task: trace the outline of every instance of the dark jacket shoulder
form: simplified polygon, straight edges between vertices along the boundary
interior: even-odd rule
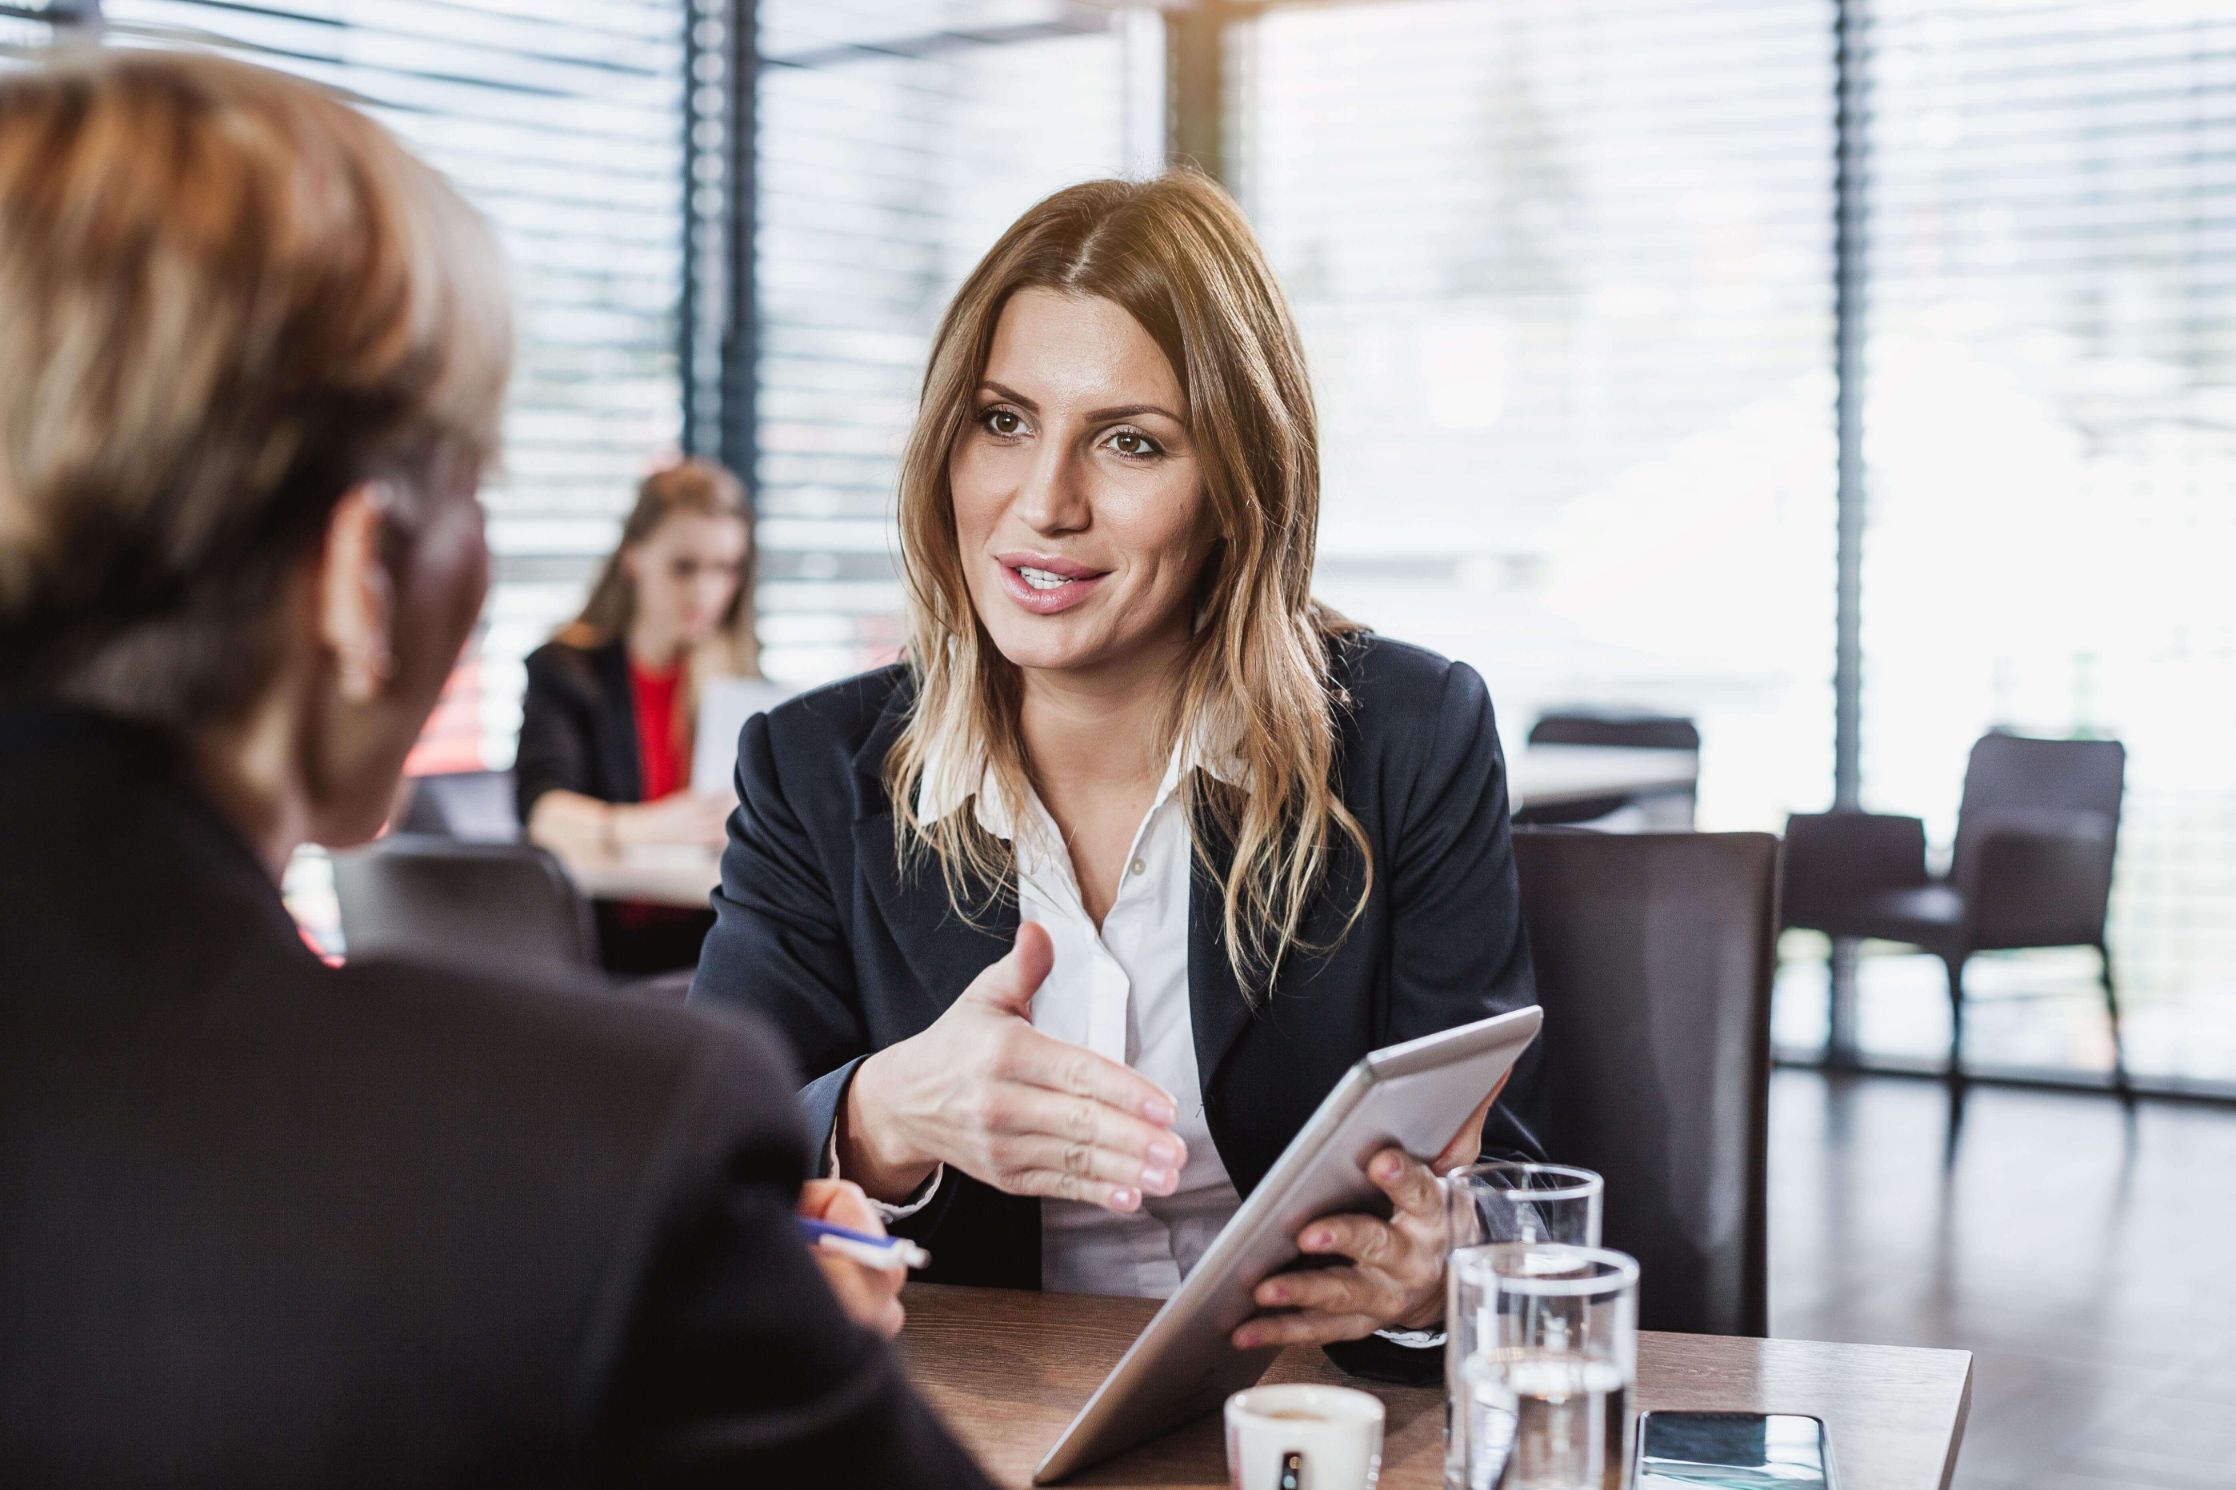
[[[896,731],[915,690],[913,673],[905,663],[898,662],[798,694],[769,711],[765,716],[772,747],[782,756],[803,758],[836,752],[852,760],[875,736]]]
[[[524,661],[526,681],[514,771],[517,811],[526,823],[539,799],[548,791],[565,790],[608,802],[636,802],[642,795],[641,768],[624,643],[617,641],[588,649],[555,639],[532,651]]]
[[[603,693],[607,653],[619,650],[619,642],[587,649],[554,638],[531,651],[522,662],[530,686],[540,685],[574,695],[586,702],[595,703]]]
[[[1360,719],[1376,721],[1378,727],[1401,731],[1433,725],[1445,712],[1453,689],[1471,680],[1476,691],[1482,686],[1471,668],[1429,649],[1363,630],[1336,636],[1330,640],[1330,679],[1342,697],[1338,702]]]

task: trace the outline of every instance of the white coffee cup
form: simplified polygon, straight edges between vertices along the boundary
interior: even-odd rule
[[[1308,1384],[1260,1386],[1231,1395],[1224,1406],[1226,1448],[1231,1490],[1372,1490],[1378,1480],[1385,1413],[1382,1401],[1368,1393],[1348,1388]]]

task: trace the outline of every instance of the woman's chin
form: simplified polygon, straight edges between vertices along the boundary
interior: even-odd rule
[[[1023,670],[1062,673],[1080,672],[1099,666],[1108,660],[1105,649],[1079,637],[1060,634],[1063,629],[1042,623],[1030,628],[1005,627],[992,633],[996,648],[1010,664]]]

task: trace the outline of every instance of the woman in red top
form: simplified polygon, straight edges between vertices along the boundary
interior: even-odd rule
[[[519,809],[528,837],[570,862],[604,861],[641,844],[719,847],[732,796],[691,793],[691,754],[700,689],[713,677],[760,677],[752,610],[750,510],[742,482],[713,461],[685,460],[647,477],[622,530],[621,542],[602,570],[580,616],[529,657],[516,774]],[[617,971],[653,971],[690,965],[710,916],[702,912],[600,906],[599,924],[606,964]]]

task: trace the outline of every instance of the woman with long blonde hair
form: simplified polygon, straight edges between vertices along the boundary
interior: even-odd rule
[[[812,1079],[801,1096],[828,1170],[858,1181],[935,1254],[937,1278],[1076,1291],[1169,1294],[1345,1069],[1369,1050],[1528,1004],[1532,988],[1510,849],[1505,774],[1486,691],[1473,670],[1355,627],[1311,596],[1320,473],[1313,399],[1289,309],[1239,209],[1207,177],[1180,170],[1146,182],[1098,181],[1064,190],[1027,211],[968,278],[938,328],[899,482],[899,525],[910,629],[902,662],[793,701],[748,725],[740,749],[741,793],[695,994],[760,1010],[786,1031]],[[1394,1215],[1329,1217],[1303,1228],[1303,1249],[1348,1264],[1267,1280],[1237,1343],[1340,1342],[1431,1325],[1441,1314],[1443,1224],[1431,1167],[1391,1150],[1370,1167]],[[1537,1147],[1494,1093],[1436,1165]],[[1433,1375],[1441,1361],[1419,1338],[1352,1345],[1342,1359]]]
[[[745,488],[734,474],[709,459],[685,459],[645,477],[614,550],[600,570],[581,613],[526,659],[527,682],[515,769],[516,798],[526,835],[569,862],[603,862],[639,845],[718,846],[732,801],[728,794],[693,791],[693,752],[701,692],[717,678],[760,677],[754,622],[751,514]],[[703,910],[600,903],[598,923],[603,961],[614,972],[654,972],[691,965],[710,919]]]

